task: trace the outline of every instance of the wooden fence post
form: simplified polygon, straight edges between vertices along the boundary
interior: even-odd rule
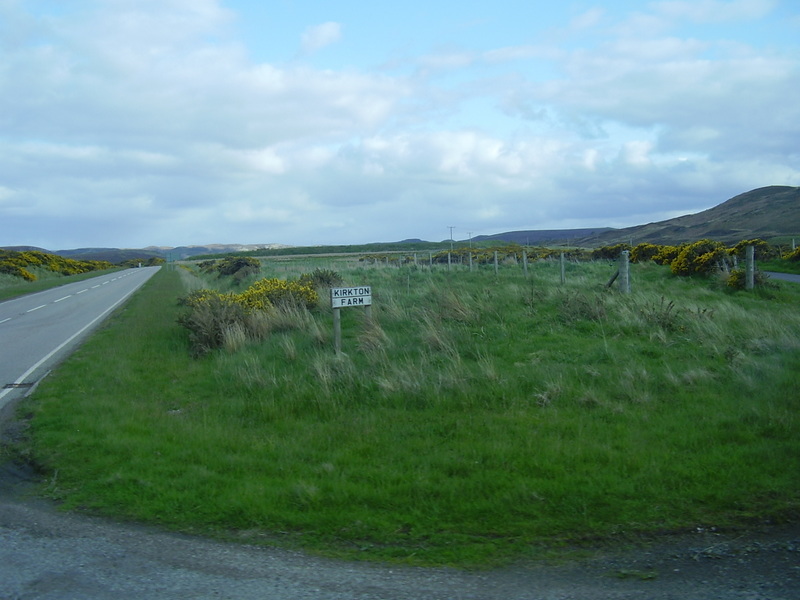
[[[561,284],[564,284],[566,280],[565,273],[565,253],[561,251],[560,256],[560,278]]]
[[[746,273],[745,290],[751,290],[754,288],[755,280],[755,266],[754,251],[755,249],[753,245],[748,245],[746,249]]]
[[[620,291],[623,293],[631,293],[630,268],[629,251],[626,250],[621,253],[620,259],[619,276],[619,281]]]
[[[494,251],[494,264],[495,274],[497,277],[499,268],[498,263],[498,251]]]
[[[337,308],[333,308],[333,313],[334,337],[334,342],[335,352],[337,355],[341,353],[341,317],[340,313],[341,309]]]

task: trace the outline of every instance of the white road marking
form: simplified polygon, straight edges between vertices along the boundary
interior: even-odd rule
[[[138,289],[138,287],[128,292],[98,315],[82,328],[52,350],[33,365],[29,369],[13,382],[15,384],[23,383],[28,376],[34,373],[37,369],[54,355],[107,315],[131,296]],[[13,387],[0,389],[0,409],[2,409],[5,403],[1,400],[12,391]]]
[[[85,292],[89,291],[87,287],[86,289],[81,290],[75,293],[77,294],[75,295],[80,294],[81,294]]]
[[[4,323],[11,320],[10,316],[9,318],[6,318],[2,320],[0,320],[0,324]]]
[[[28,313],[33,312],[40,309],[45,307],[47,305],[41,305],[34,308],[30,309],[26,311]]]
[[[53,301],[55,303],[57,303],[72,297],[72,295],[71,294]]]

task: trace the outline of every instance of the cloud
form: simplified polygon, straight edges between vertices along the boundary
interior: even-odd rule
[[[769,16],[770,2],[658,2],[622,15],[590,9],[559,29],[489,47],[433,42],[392,71],[361,67],[316,69],[307,61],[259,62],[235,35],[235,16],[215,0],[86,0],[79,13],[35,14],[26,3],[1,3],[0,38],[0,238],[4,244],[33,244],[51,248],[92,245],[171,245],[218,242],[346,243],[410,238],[446,239],[449,225],[478,234],[514,229],[631,225],[707,207],[750,188],[776,183],[800,185],[797,142],[800,137],[800,62],[793,48],[687,35],[680,23],[709,22],[715,10],[729,9],[741,21]],[[308,55],[341,39],[341,25],[331,22],[307,29],[301,42]],[[631,30],[633,22],[648,24],[647,30]]]
[[[341,39],[341,24],[334,22],[328,22],[307,28],[302,36],[302,50],[304,54],[311,54],[325,47],[337,42]]]
[[[669,0],[654,3],[653,7],[658,14],[673,19],[687,20],[696,23],[716,23],[730,21],[747,21],[760,18],[770,13],[778,3],[774,0],[734,0],[730,1],[712,0],[687,1],[683,0]]]

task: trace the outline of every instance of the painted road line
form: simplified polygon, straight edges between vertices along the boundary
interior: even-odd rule
[[[0,320],[0,324],[4,323],[11,320],[10,316],[9,318],[6,318],[2,320]]]
[[[40,309],[45,307],[47,305],[41,305],[34,308],[30,309],[26,311],[28,313],[33,312]]]
[[[71,294],[53,301],[55,303],[57,303],[72,297],[72,295]]]
[[[77,294],[75,295],[80,294],[81,294],[90,290],[87,288],[82,290],[81,290],[75,293]]]
[[[139,288],[137,287],[127,293],[98,315],[83,327],[44,356],[13,382],[12,386],[0,389],[0,410],[4,405],[3,398],[12,390],[14,385],[22,384],[26,378],[35,372],[39,367],[91,327],[124,302]]]

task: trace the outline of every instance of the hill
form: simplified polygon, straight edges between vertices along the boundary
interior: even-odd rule
[[[761,238],[767,240],[778,237],[800,236],[800,187],[780,186],[769,186],[752,190],[734,197],[710,209],[698,213],[633,227],[609,230],[598,234],[577,239],[574,243],[582,246],[595,247],[620,243],[637,243],[647,242],[656,244],[673,245],[707,238],[731,244],[747,239]]]
[[[543,245],[547,243],[569,243],[576,239],[580,239],[604,233],[613,230],[612,228],[585,228],[583,229],[543,230],[528,230],[514,231],[489,235],[481,235],[473,237],[472,241],[476,242],[483,241],[499,241],[512,242],[524,245]]]

